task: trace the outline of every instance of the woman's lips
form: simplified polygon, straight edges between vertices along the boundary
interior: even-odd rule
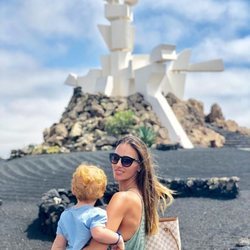
[[[123,170],[121,169],[117,169],[116,171],[115,169],[115,174],[118,175],[119,175],[123,174]]]

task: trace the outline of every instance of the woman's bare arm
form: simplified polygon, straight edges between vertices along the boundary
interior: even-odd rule
[[[127,200],[127,196],[126,192],[118,192],[113,195],[111,200],[108,206],[107,207],[107,215],[108,219],[107,224],[106,226],[113,231],[117,232],[119,228],[122,222],[122,221],[126,215],[128,208],[127,210],[128,205]]]
[[[114,194],[107,207],[107,213],[108,219],[106,227],[111,230],[115,232],[117,232],[122,221],[125,215],[127,205],[124,199],[126,198],[126,194],[123,192],[119,192]],[[90,246],[85,247],[84,250],[106,250],[108,246],[98,242],[93,239],[92,239],[89,245]]]

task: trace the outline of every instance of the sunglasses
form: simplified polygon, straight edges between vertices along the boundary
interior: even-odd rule
[[[123,167],[130,167],[135,160],[136,162],[140,163],[140,161],[135,159],[128,156],[121,156],[115,153],[110,153],[109,158],[111,163],[113,164],[117,164],[121,158],[121,163]]]

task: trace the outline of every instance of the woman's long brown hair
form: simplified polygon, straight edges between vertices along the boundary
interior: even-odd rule
[[[163,212],[167,206],[171,204],[173,200],[172,191],[166,187],[161,184],[158,180],[155,174],[155,166],[153,162],[152,157],[145,143],[137,137],[132,135],[129,135],[124,137],[118,141],[117,146],[120,144],[129,144],[137,152],[141,167],[141,169],[138,173],[136,179],[137,185],[142,195],[144,203],[145,217],[145,226],[146,234],[149,235],[155,234],[157,232],[159,224],[159,219],[158,208]]]

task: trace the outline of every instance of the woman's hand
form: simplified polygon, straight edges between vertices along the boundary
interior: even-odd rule
[[[119,236],[119,240],[117,244],[117,245],[112,246],[111,249],[112,250],[124,250],[125,248],[123,237],[121,235]]]

